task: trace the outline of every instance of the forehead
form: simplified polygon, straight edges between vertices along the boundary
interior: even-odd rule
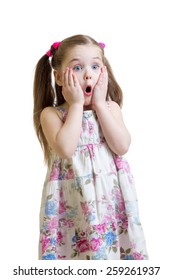
[[[102,62],[102,53],[99,47],[94,45],[88,44],[84,45],[79,45],[72,48],[70,48],[70,49],[67,53],[63,64],[67,64],[71,62],[71,61],[75,59],[79,60],[88,61],[93,59],[94,58],[99,58]]]

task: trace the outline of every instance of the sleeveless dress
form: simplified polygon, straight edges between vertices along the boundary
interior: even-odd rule
[[[114,154],[107,145],[97,118],[95,111],[83,111],[83,116],[82,125],[79,142],[72,159],[62,159],[53,154],[48,170],[43,190],[40,217],[40,254],[39,259],[48,260],[62,259],[67,260],[139,260],[148,259],[144,235],[139,218],[137,198],[132,174],[128,163],[125,158]],[[62,112],[64,122],[68,113],[65,109],[56,108]]]

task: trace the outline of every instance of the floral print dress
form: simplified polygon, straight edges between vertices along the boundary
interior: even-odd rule
[[[71,159],[62,159],[52,155],[52,161],[48,170],[43,190],[40,217],[40,259],[45,260],[53,260],[58,259],[71,260],[139,260],[148,259],[143,231],[139,219],[137,200],[133,178],[128,164],[124,157],[117,156],[111,151],[106,142],[97,119],[95,111],[84,111],[81,132],[79,142],[76,151]],[[68,113],[65,109],[56,108],[62,112],[64,122]]]

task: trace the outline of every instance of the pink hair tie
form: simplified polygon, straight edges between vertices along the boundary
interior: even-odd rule
[[[57,49],[61,43],[62,42],[56,42],[52,44],[52,47],[55,49]]]
[[[103,48],[105,48],[105,44],[101,42],[99,42],[99,45]]]
[[[57,42],[53,43],[51,47],[54,47],[52,48],[57,49],[61,43],[62,42]],[[50,48],[46,53],[47,56],[50,57],[52,56],[52,53]]]
[[[46,52],[46,55],[49,57],[53,56],[52,55],[51,50],[50,50]]]

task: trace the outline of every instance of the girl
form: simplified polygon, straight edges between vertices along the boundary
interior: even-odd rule
[[[137,201],[133,179],[127,161],[122,157],[128,150],[130,143],[130,135],[124,123],[121,111],[122,99],[122,92],[114,77],[110,66],[104,54],[104,44],[97,42],[89,36],[76,35],[59,42],[54,43],[51,48],[38,62],[35,73],[34,88],[34,123],[38,138],[43,148],[46,161],[48,165],[48,169],[43,191],[40,215],[41,224],[40,237],[40,259],[47,260],[60,259],[101,260],[118,259],[125,260],[148,259],[147,255],[144,236],[139,219]],[[55,79],[55,87],[52,86],[52,71]]]

